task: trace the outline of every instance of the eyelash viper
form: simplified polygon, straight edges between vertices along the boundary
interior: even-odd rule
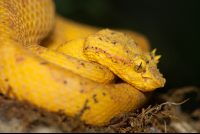
[[[148,99],[150,93],[145,93],[138,90],[152,91],[156,88],[164,86],[165,80],[162,76],[157,68],[157,63],[160,56],[155,56],[155,50],[151,52],[142,52],[135,42],[127,36],[117,31],[113,36],[114,31],[106,29],[84,38],[86,47],[88,51],[83,50],[90,58],[86,62],[43,47],[38,45],[53,29],[55,15],[53,2],[50,0],[0,0],[0,92],[10,98],[21,100],[26,100],[38,106],[54,112],[60,111],[65,113],[70,116],[80,115],[81,120],[84,120],[86,124],[98,125],[100,126],[109,124],[111,119],[123,113],[136,110],[142,106]],[[103,84],[90,80],[72,72],[59,65],[54,64],[57,55],[61,55],[70,60],[71,59],[77,63],[76,69],[80,70],[79,66],[90,66],[90,64],[98,64],[89,62],[96,62],[104,64],[98,69],[107,68],[103,66],[106,64],[111,71],[119,75],[123,80],[128,82],[129,84],[124,83],[116,84]],[[51,61],[46,60],[44,56],[42,59],[39,55],[43,55],[43,51],[47,53],[47,59],[49,55],[53,55]],[[66,44],[79,41],[79,39],[70,41]],[[110,44],[114,49],[105,48],[106,52],[102,50],[107,46],[111,48]],[[119,57],[112,54],[113,53],[117,53]],[[57,59],[62,61],[62,57]],[[108,79],[108,83],[113,80]],[[124,68],[124,63],[127,68]],[[90,69],[86,70],[91,71]]]

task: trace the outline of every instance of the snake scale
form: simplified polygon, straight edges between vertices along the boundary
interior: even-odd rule
[[[157,68],[157,63],[160,56],[155,56],[155,49],[151,52],[143,52],[135,41],[126,34],[112,30],[106,29],[90,34],[72,40],[67,40],[56,50],[50,49],[56,42],[61,36],[50,34],[52,30],[60,31],[59,35],[68,34],[72,36],[75,35],[75,31],[80,34],[77,29],[69,26],[67,29],[72,32],[62,33],[62,29],[58,29],[54,28],[58,19],[56,16],[54,4],[51,0],[0,0],[0,91],[4,96],[15,99],[28,101],[38,106],[53,112],[61,111],[70,116],[80,115],[80,119],[84,121],[88,124],[101,126],[109,124],[111,119],[125,113],[139,109],[148,99],[150,93],[147,91],[152,91],[157,88],[164,86],[165,80],[162,76]],[[49,40],[42,46],[39,45],[43,39],[48,36],[52,36],[53,40]],[[114,84],[115,77],[113,73],[126,82]],[[50,42],[50,48],[43,47]],[[86,28],[84,32],[90,31],[90,28]],[[72,56],[69,54],[75,54]]]

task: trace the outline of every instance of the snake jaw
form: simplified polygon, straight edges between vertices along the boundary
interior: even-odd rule
[[[162,78],[156,79],[154,76],[146,74],[140,74],[140,77],[136,77],[138,78],[137,80],[135,79],[131,81],[132,83],[130,84],[135,86],[133,87],[135,87],[139,90],[145,92],[149,92],[155,90],[156,88],[160,88],[165,86],[164,85],[166,81],[164,78]]]
[[[147,86],[144,86],[149,88],[144,88],[144,91],[148,91],[147,92],[155,90],[157,88],[165,87],[164,86],[165,81],[164,77],[162,81],[160,81],[147,78],[145,78],[145,83],[143,84]]]
[[[155,68],[153,70],[151,67],[151,73],[152,71],[151,76],[149,72],[149,74],[145,74],[143,75],[144,83],[144,91],[151,91],[157,89],[155,88],[159,88],[164,87],[164,85],[166,81],[162,76],[162,75],[159,71],[159,70]]]
[[[157,68],[150,66],[149,68],[147,65],[146,71],[141,73],[140,76],[142,77],[140,78],[141,84],[137,86],[139,90],[146,92],[152,91],[156,89],[156,88],[160,88],[165,86],[164,85],[166,81],[162,76],[162,75]]]

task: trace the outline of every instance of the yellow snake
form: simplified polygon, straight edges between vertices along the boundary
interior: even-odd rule
[[[157,63],[160,56],[155,56],[155,50],[151,52],[143,52],[132,38],[123,33],[107,29],[97,32],[99,28],[81,27],[81,25],[71,26],[74,24],[69,21],[65,21],[62,17],[55,15],[54,3],[50,0],[0,0],[0,92],[7,97],[20,100],[26,100],[38,106],[54,112],[60,111],[70,116],[74,116],[79,115],[81,120],[84,120],[86,124],[97,125],[101,126],[109,124],[111,119],[127,112],[136,110],[142,106],[148,99],[149,93],[144,93],[141,91],[151,91],[157,88],[164,86],[165,80],[162,76],[157,68]],[[108,84],[114,82],[114,77],[110,70],[128,83],[112,84]],[[51,49],[37,45],[48,35],[50,36],[43,42],[43,46],[47,46]],[[54,51],[62,40],[63,44],[57,49],[59,52]],[[74,53],[73,57],[67,54]],[[53,28],[54,32],[49,35]],[[144,47],[143,50],[149,50]],[[82,77],[86,75],[87,78]]]

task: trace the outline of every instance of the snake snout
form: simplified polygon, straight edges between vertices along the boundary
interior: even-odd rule
[[[156,89],[157,88],[165,87],[164,86],[164,85],[166,81],[163,77],[159,76],[161,77],[155,77],[151,75],[151,76],[144,75],[142,78],[143,78],[143,81],[142,86],[140,86],[141,89],[139,90],[146,92],[152,91]]]

